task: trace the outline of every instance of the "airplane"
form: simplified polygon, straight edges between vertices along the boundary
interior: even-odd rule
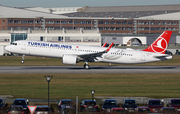
[[[70,64],[74,65],[80,61],[84,61],[85,62],[84,67],[85,69],[89,69],[90,67],[87,62],[104,62],[109,63],[128,64],[132,64],[143,63],[160,61],[165,60],[172,59],[172,55],[165,54],[172,32],[173,31],[164,31],[149,47],[143,50],[135,50],[130,48],[124,49],[116,48],[112,48],[112,47],[114,43],[112,43],[109,47],[105,47],[107,43],[102,46],[103,47],[91,46],[79,45],[64,43],[56,43],[39,41],[35,41],[23,40],[15,41],[11,44],[5,47],[5,50],[12,53],[21,54],[23,55],[22,61],[20,62],[24,63],[24,55],[48,57],[61,58],[62,58],[62,63],[65,64]]]

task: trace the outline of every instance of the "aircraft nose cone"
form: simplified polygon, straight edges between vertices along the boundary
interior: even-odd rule
[[[5,49],[6,51],[10,51],[10,46],[6,46]]]

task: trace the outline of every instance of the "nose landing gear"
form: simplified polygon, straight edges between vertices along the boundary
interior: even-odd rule
[[[86,70],[90,69],[90,65],[89,67],[88,62],[85,62],[84,66],[84,70],[85,68]]]
[[[24,63],[25,55],[24,56],[23,54],[21,63],[23,64]]]

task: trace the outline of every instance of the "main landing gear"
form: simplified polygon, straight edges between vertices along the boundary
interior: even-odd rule
[[[23,64],[24,62],[25,54],[24,56],[23,54],[21,63]]]
[[[90,65],[89,67],[88,62],[85,62],[84,67],[86,70],[90,69]]]

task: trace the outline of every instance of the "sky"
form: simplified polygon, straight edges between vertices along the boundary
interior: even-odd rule
[[[64,7],[81,7],[88,6],[92,7],[96,6],[100,7],[101,6],[123,6],[146,5],[159,5],[180,4],[180,0],[0,0],[0,4],[4,6],[17,7],[42,7],[47,8]]]

